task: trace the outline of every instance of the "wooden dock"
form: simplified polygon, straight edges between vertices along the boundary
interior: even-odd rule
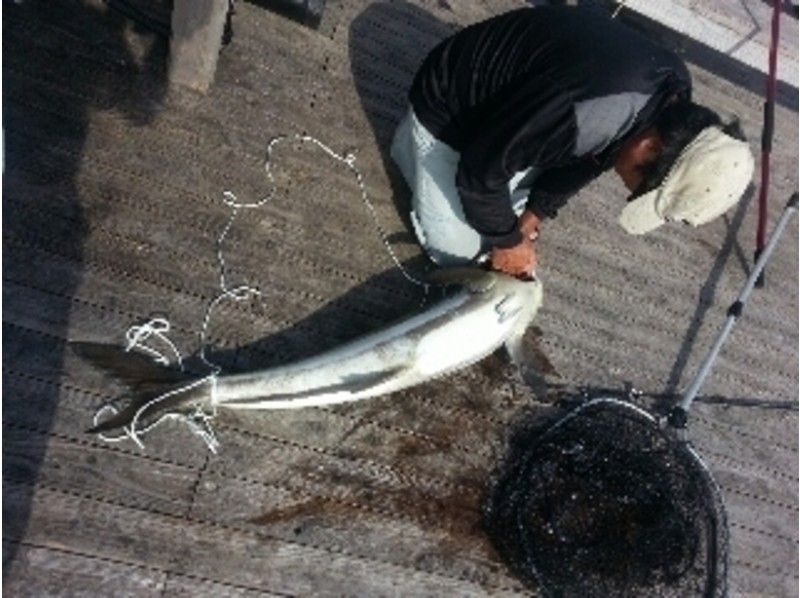
[[[168,422],[145,437],[144,451],[129,440],[111,444],[84,433],[98,407],[123,391],[65,350],[68,339],[122,343],[127,328],[160,314],[171,321],[170,337],[185,354],[197,353],[205,307],[220,291],[216,243],[230,216],[223,191],[251,203],[272,193],[264,169],[267,143],[277,135],[310,134],[343,155],[352,152],[389,243],[409,272],[423,273],[428,267],[405,224],[408,194],[386,154],[392,131],[406,109],[405,95],[418,64],[437,41],[461,27],[521,4],[510,0],[330,1],[316,31],[246,2],[237,3],[233,42],[221,54],[215,81],[207,95],[167,90],[166,40],[140,29],[99,2],[7,2],[3,24],[4,227],[3,232],[3,595],[192,596],[496,596],[528,593],[490,548],[479,524],[486,483],[503,453],[510,426],[521,414],[551,409],[495,358],[424,387],[359,404],[333,408],[217,417],[220,452],[214,456],[183,424]],[[720,221],[696,230],[668,227],[644,238],[627,238],[615,221],[625,193],[615,177],[607,174],[589,187],[543,230],[540,273],[546,294],[535,332],[550,383],[621,389],[626,382],[650,393],[679,393],[693,375],[751,266],[756,224],[755,193]],[[207,329],[212,358],[229,371],[281,363],[339,344],[418,308],[424,294],[393,265],[352,172],[312,144],[286,141],[273,154],[274,195],[259,210],[241,210],[225,244],[228,282],[259,287],[261,300],[220,303]],[[768,268],[765,288],[756,292],[700,394],[723,402],[700,401],[692,414],[690,435],[722,486],[730,515],[732,595],[795,596],[798,590],[798,225],[793,221]],[[739,116],[757,154],[763,99],[691,64],[697,100]],[[797,185],[798,113],[777,108],[769,228]]]

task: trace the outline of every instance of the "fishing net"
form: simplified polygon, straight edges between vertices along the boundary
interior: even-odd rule
[[[661,427],[646,411],[617,399],[594,399],[556,421],[522,425],[512,439],[509,454],[498,471],[485,508],[485,526],[492,543],[514,571],[528,583],[552,596],[720,596],[726,594],[727,530],[724,508],[716,484],[692,448]]]

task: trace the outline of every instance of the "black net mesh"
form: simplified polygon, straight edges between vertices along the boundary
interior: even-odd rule
[[[522,426],[512,440],[510,453],[497,475],[485,509],[485,526],[494,545],[514,571],[531,585],[555,596],[720,596],[726,593],[727,532],[724,509],[714,482],[691,448],[658,428],[646,413],[622,402],[601,400],[588,403],[556,423]]]

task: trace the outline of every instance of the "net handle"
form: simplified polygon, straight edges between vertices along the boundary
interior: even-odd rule
[[[798,195],[796,191],[789,199],[781,217],[753,268],[738,297],[730,306],[727,312],[728,316],[712,347],[706,356],[695,377],[679,403],[669,415],[668,420],[673,427],[680,428],[685,427],[689,410],[701,386],[711,369],[723,345],[741,314],[748,298],[767,262],[774,250],[789,220],[798,209]]]

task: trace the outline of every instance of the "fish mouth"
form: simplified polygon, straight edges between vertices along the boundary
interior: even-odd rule
[[[513,302],[514,296],[512,295],[505,295],[499,302],[495,304],[495,310],[499,317],[498,322],[502,324],[518,315],[522,310],[522,306]]]

